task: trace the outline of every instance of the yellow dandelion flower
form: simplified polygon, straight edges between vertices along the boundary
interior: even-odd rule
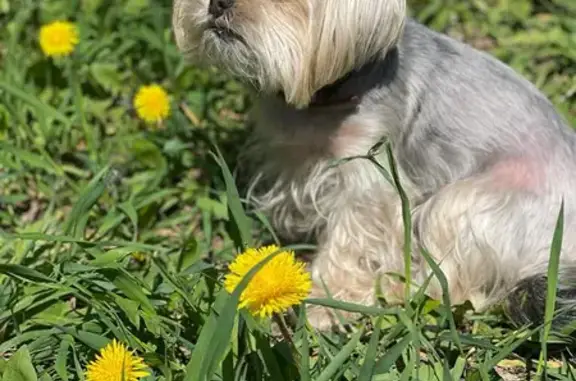
[[[125,346],[114,339],[113,341],[101,350],[100,355],[96,355],[96,360],[92,362],[87,366],[86,381],[137,381],[144,377],[148,376],[150,373],[145,370],[146,366],[141,358],[134,355]]]
[[[70,22],[64,21],[56,21],[49,24],[42,26],[39,33],[39,40],[40,46],[44,54],[51,57],[62,56],[67,56],[71,54],[79,41],[79,35],[76,25]]]
[[[312,285],[310,274],[306,271],[304,263],[295,259],[294,251],[283,251],[266,263],[253,277],[240,296],[239,308],[247,308],[253,315],[261,317],[269,317],[276,313],[280,313],[299,303],[308,296]],[[231,294],[248,272],[261,261],[279,250],[275,244],[257,249],[249,249],[239,255],[229,267],[230,273],[225,277],[224,287]]]
[[[136,94],[134,100],[134,105],[137,113],[140,118],[149,123],[157,123],[166,118],[170,112],[170,105],[168,95],[162,87],[158,85],[150,85],[141,87]]]
[[[131,256],[135,261],[140,262],[145,262],[146,258],[147,258],[147,254],[143,252],[133,252],[131,255]]]

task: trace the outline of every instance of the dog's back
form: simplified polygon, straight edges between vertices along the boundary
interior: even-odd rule
[[[576,136],[556,111],[551,103],[536,87],[492,56],[438,33],[410,20],[407,24],[400,46],[401,64],[396,81],[402,84],[407,101],[405,105],[406,125],[401,125],[397,131],[398,151],[405,169],[419,186],[431,192],[448,183],[472,175],[501,160],[511,156],[536,157],[541,165],[569,166],[561,169],[573,173],[576,156],[573,149]],[[563,186],[554,179],[555,186]]]
[[[516,283],[507,303],[513,315],[518,321],[541,320],[546,289],[545,275],[554,230],[561,203],[564,203],[565,234],[561,259],[561,279],[560,303],[573,304],[571,299],[576,293],[576,236],[569,233],[576,228],[576,134],[556,111],[551,103],[536,87],[492,56],[410,21],[399,49],[408,68],[399,71],[400,80],[405,84],[410,100],[407,104],[407,125],[399,132],[396,149],[401,167],[422,193],[430,196],[415,213],[421,234],[420,241],[441,249],[442,234],[454,229],[456,234],[449,234],[459,245],[444,244],[444,250],[451,248],[462,283],[471,286],[484,284],[485,303],[494,303]],[[518,303],[526,293],[530,294],[523,305]]]

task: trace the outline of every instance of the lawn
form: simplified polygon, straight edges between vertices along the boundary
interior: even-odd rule
[[[143,381],[268,380],[523,380],[528,372],[549,380],[576,380],[576,370],[571,365],[571,337],[549,333],[541,327],[512,327],[498,311],[479,316],[465,305],[452,308],[418,294],[405,307],[338,305],[365,315],[349,332],[321,334],[308,327],[303,306],[295,306],[288,333],[273,336],[271,319],[257,319],[245,310],[238,311],[238,291],[231,295],[222,287],[229,263],[246,246],[256,247],[275,236],[264,220],[242,200],[242,180],[233,178],[248,124],[249,97],[241,85],[216,70],[188,66],[177,50],[170,31],[170,0],[0,0],[0,381],[86,380],[86,367],[114,338],[130,349],[145,368]],[[571,123],[576,127],[576,2],[572,0],[412,1],[411,13],[425,23],[499,57],[542,89]],[[79,29],[78,42],[71,56],[47,57],[38,40],[41,27],[58,20],[71,22]],[[134,104],[140,90],[151,85],[159,85],[168,98],[169,113],[158,122],[149,122]],[[137,381],[119,372],[116,378],[93,378],[86,381]],[[108,362],[110,370],[131,364]]]

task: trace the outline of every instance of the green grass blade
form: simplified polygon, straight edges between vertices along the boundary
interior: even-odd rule
[[[454,365],[450,373],[453,380],[461,380],[463,376],[466,369],[467,361],[465,357],[458,357],[456,360]],[[447,364],[444,365],[447,367]]]
[[[366,306],[358,304],[347,302],[339,301],[334,299],[322,298],[310,298],[305,300],[305,304],[309,304],[323,306],[345,311],[359,313],[371,316],[394,315],[398,314],[399,309],[395,308],[385,308]]]
[[[24,266],[11,264],[0,264],[0,273],[13,277],[24,279],[31,282],[39,282],[56,283],[55,280],[33,269]]]
[[[64,229],[65,235],[69,234],[76,238],[83,238],[84,230],[88,220],[90,210],[96,203],[105,190],[107,185],[106,180],[106,176],[108,172],[108,167],[104,167],[89,183],[82,192],[78,200],[70,212],[69,217]]]
[[[127,241],[103,241],[95,242],[63,235],[55,235],[39,233],[31,233],[9,234],[0,232],[0,238],[8,240],[44,241],[50,242],[71,243],[76,243],[88,246],[104,247],[115,246],[136,251],[141,250],[158,251],[162,252],[168,250],[164,247],[159,245],[151,245]]]
[[[357,347],[363,334],[364,334],[364,329],[360,329],[359,331],[354,334],[348,342],[336,355],[328,365],[316,379],[315,381],[329,381],[333,380],[334,375],[341,371],[342,371],[344,363],[349,359],[351,355]]]
[[[238,235],[236,245],[244,249],[253,245],[253,241],[251,227],[251,220],[247,215],[242,204],[240,196],[231,172],[218,148],[215,145],[216,153],[212,155],[219,166],[226,185],[226,190],[228,198],[228,207],[230,211],[233,223],[233,227],[238,230]]]
[[[257,211],[253,213],[258,220],[265,228],[271,235],[273,239],[276,244],[280,245],[280,240],[278,236],[276,234],[272,226],[269,221],[262,212]]]
[[[516,339],[519,334],[512,334],[504,340],[509,343],[503,346],[496,355],[491,358],[483,364],[482,368],[487,371],[494,368],[499,362],[503,360],[524,343],[533,335],[539,331],[542,327],[536,327],[535,329],[525,332],[524,331],[522,336]]]
[[[133,278],[124,270],[119,271],[111,271],[111,278],[113,284],[127,296],[130,300],[139,302],[142,306],[143,310],[152,315],[156,315],[156,311],[153,305],[149,299],[146,294]]]
[[[72,336],[77,340],[81,341],[92,349],[97,351],[109,344],[110,340],[106,338],[101,335],[86,331],[82,330],[79,330],[67,327],[60,327],[61,331]]]
[[[408,347],[412,341],[412,337],[410,335],[406,335],[406,336],[392,347],[387,350],[384,355],[376,364],[374,368],[374,375],[383,374],[389,372],[392,367],[396,362],[397,360]]]
[[[547,294],[544,321],[544,327],[541,333],[541,350],[537,372],[537,375],[541,375],[546,365],[547,357],[548,343],[555,311],[558,282],[558,275],[560,258],[562,247],[564,228],[564,201],[562,201],[553,236],[550,252],[547,276]]]
[[[409,353],[410,357],[408,361],[404,370],[401,375],[400,381],[408,381],[413,379],[414,373],[416,369],[416,365],[418,360],[419,355],[412,347]]]
[[[297,329],[296,333],[300,335],[300,344],[299,348],[300,359],[299,363],[300,381],[311,381],[310,372],[310,355],[309,351],[310,347],[309,338],[307,327],[307,317],[305,303],[301,303],[300,308],[300,313],[299,313]]]
[[[133,231],[133,238],[135,242],[138,236],[138,215],[137,211],[132,202],[133,201],[128,201],[123,203],[118,206],[126,215],[130,220],[132,224],[134,230]]]
[[[47,337],[55,335],[61,334],[61,330],[57,328],[52,328],[50,329],[40,329],[33,331],[21,333],[21,334],[10,339],[0,343],[0,352],[5,352],[13,349],[22,345],[27,342],[31,341],[40,337]]]
[[[285,379],[282,372],[279,364],[276,358],[276,355],[271,347],[267,337],[263,337],[260,333],[256,333],[255,337],[256,341],[256,348],[260,353],[262,357],[268,371],[273,380],[284,381]]]
[[[9,144],[3,143],[0,142],[0,152],[5,152],[9,153],[13,155],[18,159],[27,164],[33,168],[45,170],[47,172],[55,175],[62,176],[65,174],[63,169],[56,164],[48,155],[42,155],[31,152],[26,150],[20,149]]]
[[[410,201],[403,187],[402,187],[398,170],[391,145],[386,143],[386,150],[393,180],[401,201],[402,216],[404,231],[404,245],[403,250],[405,274],[405,300],[408,302],[411,296],[412,276],[412,222]]]
[[[36,97],[17,87],[10,84],[3,80],[0,80],[0,88],[15,97],[30,105],[42,114],[41,117],[48,118],[52,118],[61,122],[68,126],[70,125],[70,121],[65,115],[61,113],[57,110],[49,106],[40,100]]]
[[[61,342],[58,351],[54,368],[59,377],[63,380],[68,380],[69,378],[68,376],[67,363],[70,347],[73,343],[73,339],[70,335],[66,335]]]
[[[378,353],[378,347],[380,338],[380,334],[382,321],[382,317],[377,319],[377,320],[369,342],[367,350],[363,360],[363,364],[357,381],[371,381],[373,377],[373,373],[376,365],[376,357]]]
[[[462,346],[455,322],[451,307],[451,303],[448,284],[446,277],[441,269],[436,262],[432,257],[426,250],[422,249],[421,251],[422,255],[430,267],[432,271],[437,278],[440,284],[442,291],[442,299],[444,304],[446,308],[444,310],[446,315],[445,318],[449,321],[450,330],[453,342],[457,346],[458,350],[462,352]]]

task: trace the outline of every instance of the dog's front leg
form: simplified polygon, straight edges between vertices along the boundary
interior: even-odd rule
[[[366,305],[370,305],[374,300],[374,283],[369,281],[374,275],[368,274],[361,278],[357,278],[347,270],[339,267],[334,266],[325,258],[328,254],[325,252],[319,251],[317,260],[314,263],[312,268],[314,282],[312,291],[310,297],[320,299],[327,298],[331,298],[342,301]],[[327,331],[333,329],[341,329],[343,323],[347,323],[357,319],[359,315],[340,310],[333,309],[316,305],[308,305],[307,310],[307,314],[308,320],[313,327],[321,331]]]
[[[319,249],[312,263],[311,269],[314,282],[314,287],[311,297],[316,298],[330,297],[337,300],[365,305],[370,305],[376,302],[375,294],[377,280],[387,302],[401,298],[403,286],[396,277],[389,277],[388,273],[403,273],[403,260],[401,246],[403,231],[399,204],[396,196],[381,189],[371,195],[364,194],[356,200],[348,198],[343,208],[331,212],[328,217],[326,227],[319,240]],[[327,330],[341,325],[335,310],[311,305],[308,309],[308,317],[311,324],[319,330]],[[357,316],[339,311],[345,319],[352,319]]]

